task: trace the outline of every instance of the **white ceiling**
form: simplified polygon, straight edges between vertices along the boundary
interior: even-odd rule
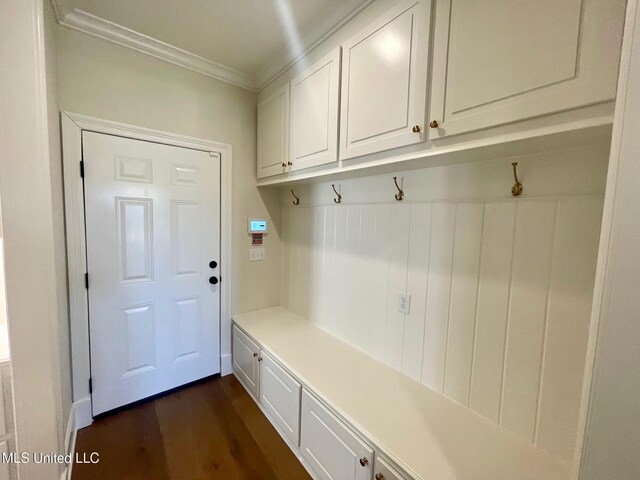
[[[372,0],[54,0],[61,23],[66,24],[64,16],[86,13],[193,54],[215,63],[223,65],[252,80],[257,88],[270,79],[265,77],[276,73],[287,65],[301,53]]]

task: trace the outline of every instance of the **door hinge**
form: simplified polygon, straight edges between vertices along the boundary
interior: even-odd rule
[[[92,378],[89,378],[89,391],[91,394],[93,390],[92,383]]]
[[[82,159],[80,162],[80,174],[81,178],[84,178],[84,162]]]
[[[85,288],[88,289],[89,289],[89,277],[88,273],[85,273]]]

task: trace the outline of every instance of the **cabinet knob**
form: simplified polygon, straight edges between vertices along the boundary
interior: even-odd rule
[[[377,473],[375,476],[375,480],[384,480],[384,475],[381,473]]]
[[[432,128],[438,128],[439,124],[437,120],[432,120],[429,125]]]
[[[283,168],[287,168],[285,167],[287,166],[286,163],[282,162],[284,163],[281,164]]]
[[[415,125],[412,129],[412,130],[414,133],[418,133],[422,130],[421,129],[419,125]]]
[[[258,357],[258,361],[260,362],[264,359],[262,357]]]
[[[287,164],[288,166],[292,166],[292,162],[290,161],[288,161]]]
[[[359,462],[361,466],[365,467],[368,463],[368,459],[366,457],[362,457],[364,458],[359,459]]]
[[[253,353],[253,357],[257,357],[258,355],[258,353]]]

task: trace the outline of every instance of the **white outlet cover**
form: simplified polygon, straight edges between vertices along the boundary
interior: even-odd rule
[[[410,312],[411,295],[408,293],[403,292],[399,292],[398,295],[398,312],[405,314],[409,314]]]

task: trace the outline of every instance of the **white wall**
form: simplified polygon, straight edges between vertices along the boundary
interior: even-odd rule
[[[638,219],[638,208],[640,204],[640,137],[638,133],[640,129],[640,6],[636,0],[629,0],[613,136],[613,142],[604,213],[602,244],[599,261],[599,272],[594,299],[594,318],[599,319],[595,365],[590,392],[589,414],[585,435],[580,480],[628,480],[640,478],[640,294],[640,223]]]
[[[0,45],[0,105],[0,125],[2,153],[0,157],[0,187],[5,253],[7,311],[10,324],[10,336],[18,450],[30,452],[62,452],[65,426],[64,418],[68,413],[68,370],[63,359],[65,355],[64,335],[66,319],[64,303],[58,303],[64,295],[64,276],[59,259],[61,245],[60,184],[51,184],[59,179],[60,155],[56,140],[58,123],[55,111],[55,47],[51,40],[51,9],[40,0],[25,0],[18,2],[3,2],[0,7],[0,29],[3,39]],[[62,465],[29,463],[18,465],[21,479],[51,479],[59,477]]]
[[[553,454],[571,462],[574,454],[605,179],[608,145],[596,145],[517,158],[401,172],[406,200],[394,201],[393,174],[339,181],[344,203],[335,205],[330,183],[294,187],[302,205],[292,207],[288,190],[282,193],[287,205],[283,214],[285,247],[283,303],[325,330]],[[511,160],[517,160],[525,194],[517,200],[511,197]],[[412,295],[410,315],[397,313],[397,293],[406,291]]]
[[[247,258],[250,239],[246,230],[246,221],[249,216],[266,217],[276,221],[279,213],[277,193],[271,192],[259,192],[256,188],[256,94],[96,38],[58,26],[60,109],[67,111],[231,144],[233,149],[233,216],[232,313],[240,313],[279,304],[280,295],[279,268],[281,256],[281,248],[278,231],[274,228],[265,239],[267,261],[250,263]],[[222,355],[230,354],[230,338],[222,337]]]

